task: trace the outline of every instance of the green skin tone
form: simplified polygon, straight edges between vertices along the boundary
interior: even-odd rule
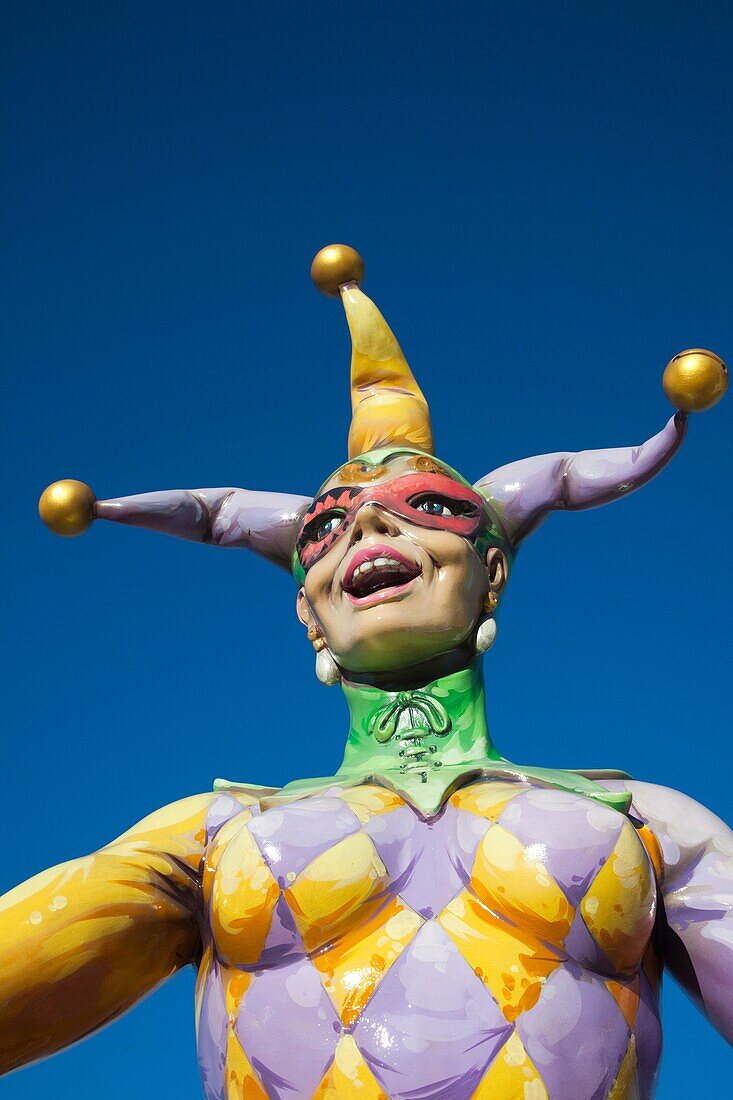
[[[371,504],[360,509],[351,531],[305,574],[296,558],[293,571],[302,586],[298,595],[298,614],[303,624],[324,639],[342,672],[341,684],[349,707],[350,726],[342,765],[334,776],[292,782],[266,800],[272,805],[337,785],[350,786],[373,780],[397,792],[425,816],[434,816],[455,789],[475,777],[490,776],[533,780],[540,785],[581,793],[625,811],[631,798],[626,792],[609,792],[591,779],[574,772],[514,766],[498,754],[487,729],[481,659],[476,657],[475,638],[487,593],[500,597],[508,577],[509,564],[499,516],[488,512],[487,535],[475,544],[451,532],[420,527]],[[355,608],[342,591],[341,580],[353,554],[370,543],[391,546],[416,559],[422,571],[407,593],[366,608]],[[405,474],[415,453],[385,449],[355,459],[369,468],[387,467],[380,481]],[[338,471],[323,485],[321,492],[341,484]],[[441,466],[463,484],[465,480],[441,462]],[[217,787],[232,786],[225,781],[217,781]]]

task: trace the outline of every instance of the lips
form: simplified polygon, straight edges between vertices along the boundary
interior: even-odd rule
[[[392,590],[401,589],[419,576],[421,571],[419,565],[394,549],[383,545],[374,545],[357,552],[350,561],[342,582],[343,589],[351,599],[361,601],[382,593],[386,595]]]

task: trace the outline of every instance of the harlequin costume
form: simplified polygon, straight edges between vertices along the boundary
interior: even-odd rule
[[[686,796],[611,772],[577,773],[514,765],[498,753],[487,730],[480,655],[473,653],[455,671],[428,682],[385,688],[340,676],[351,718],[343,762],[332,776],[295,782],[280,790],[218,780],[215,791],[162,809],[105,849],[40,875],[7,896],[0,910],[1,952],[0,1064],[5,1070],[56,1050],[114,1017],[187,962],[199,966],[196,1003],[199,1057],[206,1100],[307,1097],[412,1100],[569,1100],[624,1100],[651,1097],[660,1056],[659,974],[667,966],[727,1038],[733,1036],[733,837],[723,824]],[[228,488],[157,493],[100,502],[80,483],[58,483],[45,493],[41,512],[54,529],[75,534],[95,516],[215,544],[249,548],[293,572],[298,582],[348,531],[362,507],[374,506],[425,528],[450,530],[481,552],[497,545],[513,560],[520,543],[550,511],[609,503],[645,483],[667,463],[683,440],[687,411],[708,406],[724,390],[724,367],[711,353],[689,352],[668,367],[667,386],[682,409],[659,434],[638,448],[542,456],[500,468],[472,485],[435,456],[427,405],[384,318],[358,288],[362,266],[351,250],[336,247],[317,256],[315,278],[323,290],[341,294],[352,335],[353,416],[348,462],[314,499]],[[436,491],[456,507],[422,508]]]

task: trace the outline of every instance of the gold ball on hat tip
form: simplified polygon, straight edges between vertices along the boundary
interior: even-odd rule
[[[331,244],[321,249],[316,255],[311,266],[311,278],[318,289],[327,296],[338,297],[340,288],[344,284],[353,282],[359,285],[363,279],[365,268],[363,258],[351,246],[340,244]]]
[[[670,402],[678,409],[685,412],[698,412],[707,410],[717,403],[725,394],[728,383],[728,373],[726,365],[718,355],[706,349],[694,348],[679,353],[668,363],[663,376],[663,388]]]
[[[91,489],[82,482],[72,479],[64,479],[49,485],[41,495],[38,507],[40,516],[46,526],[56,534],[67,537],[79,536],[90,526],[94,519],[94,506],[96,499]]]

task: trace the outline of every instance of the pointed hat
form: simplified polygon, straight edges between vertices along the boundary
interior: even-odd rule
[[[352,417],[348,442],[348,458],[352,458],[387,445],[401,446],[432,453],[433,439],[427,402],[413,375],[397,340],[378,308],[359,288],[364,272],[364,264],[358,253],[346,245],[330,245],[320,251],[313,260],[311,275],[316,286],[328,296],[341,296],[352,341],[351,376]]]
[[[658,434],[639,446],[548,454],[520,460],[488,473],[475,484],[514,550],[554,510],[579,510],[610,503],[641,487],[663,469],[679,448],[685,435],[687,414],[709,408],[725,394],[728,378],[724,362],[712,352],[697,348],[680,353],[669,362],[663,380],[664,390],[678,411]],[[68,479],[48,486],[39,503],[40,516],[51,530],[62,535],[79,535],[97,517],[214,545],[248,549],[289,570],[298,531],[311,501],[310,497],[235,488],[172,490],[100,501],[85,484]],[[352,339],[351,381],[352,415],[348,449],[350,459],[383,448],[414,450],[432,455],[434,446],[428,406],[395,337],[376,305],[358,288],[365,272],[362,257],[347,245],[330,245],[316,254],[310,273],[321,292],[342,299]]]

